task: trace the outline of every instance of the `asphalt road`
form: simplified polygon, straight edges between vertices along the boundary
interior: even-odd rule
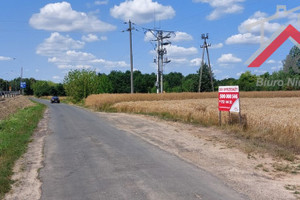
[[[47,104],[50,110],[50,120],[49,125],[52,132],[45,140],[44,154],[45,158],[44,162],[45,166],[40,172],[40,176],[42,183],[42,200],[86,200],[91,199],[112,200],[116,199],[135,200],[153,199],[158,200],[170,199],[171,200],[182,199],[186,200],[193,199],[225,200],[246,199],[246,198],[227,186],[221,181],[212,175],[192,165],[169,153],[165,152],[133,135],[119,130],[112,126],[106,121],[94,113],[75,107],[63,104],[51,104],[47,101],[41,100],[37,101]]]

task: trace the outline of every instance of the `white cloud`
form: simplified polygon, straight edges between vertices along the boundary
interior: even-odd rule
[[[260,36],[256,36],[251,33],[246,33],[244,34],[240,34],[234,35],[228,38],[226,38],[228,39],[224,42],[229,45],[234,44],[259,44],[261,40],[261,37]]]
[[[238,77],[239,77],[244,73],[246,72],[240,72],[235,75]]]
[[[242,59],[239,58],[234,56],[235,55],[228,53],[230,54],[222,54],[222,56],[217,60],[219,64],[220,63],[226,63],[224,64],[233,63],[237,63],[242,62]]]
[[[254,73],[257,75],[261,75],[266,73],[268,71],[264,70],[254,70]]]
[[[123,61],[110,61],[98,58],[93,54],[81,51],[77,51],[84,48],[85,43],[81,41],[77,41],[73,39],[69,36],[64,36],[57,33],[52,33],[50,37],[44,40],[44,42],[37,47],[36,53],[40,55],[47,56],[48,58],[48,62],[56,65],[60,69],[87,69],[92,68],[96,65],[106,68],[111,68],[128,67],[127,63]]]
[[[241,23],[238,28],[239,34],[234,35],[230,37],[226,40],[226,44],[259,44],[261,41],[261,25],[253,26],[253,24],[265,19],[268,17],[268,14],[260,11],[256,11],[253,16]],[[264,25],[264,31],[265,35],[264,38],[264,42],[266,42],[270,36],[272,34],[279,30],[282,24],[275,22],[270,22],[266,21],[263,25]],[[297,15],[293,14],[289,14],[291,15],[286,16],[289,20],[288,24],[292,24],[295,23],[296,19],[298,19]],[[281,19],[285,16],[281,13],[278,14],[279,18]]]
[[[283,69],[283,67],[284,66],[281,65],[277,66],[271,67],[271,70],[274,71],[278,71]]]
[[[48,62],[55,63],[67,63],[78,62],[82,62],[84,63],[89,62],[94,59],[95,59],[95,57],[94,55],[89,53],[77,51],[71,50],[70,51],[66,51],[65,53],[58,56],[49,58],[48,61]]]
[[[218,74],[222,73],[222,71],[217,69],[214,69],[213,72],[214,74]]]
[[[202,59],[200,58],[194,58],[196,59],[192,59],[190,62],[191,65],[194,66],[200,66],[202,61]]]
[[[73,10],[70,3],[66,2],[59,3],[52,3],[48,4],[42,8],[41,8],[39,13],[33,14],[28,23],[33,27],[40,30],[54,31],[65,32],[75,31],[90,32],[102,32],[111,31],[116,29],[116,27],[110,24],[101,21],[95,16],[86,14],[86,13]]]
[[[265,63],[270,64],[275,64],[277,62],[274,60],[269,60]]]
[[[76,69],[87,69],[92,67],[93,66],[98,66],[109,68],[117,68],[128,67],[129,65],[124,61],[110,61],[103,59],[96,58],[93,54],[84,52],[74,51],[67,51],[65,54],[59,57],[53,57],[48,59],[48,62],[55,63],[59,68],[64,69],[71,69],[69,68]]]
[[[169,45],[165,46],[167,52],[166,56],[180,58],[197,54],[198,52],[197,48],[193,47],[191,47],[187,48],[175,45]],[[151,50],[150,53],[154,55],[158,54],[157,53],[156,50]]]
[[[82,36],[82,40],[86,42],[94,42],[99,40],[98,36],[93,34],[87,34],[89,35],[84,36],[86,35]]]
[[[14,59],[10,57],[0,56],[0,61],[9,61]]]
[[[155,40],[155,36],[150,32],[148,30],[145,34],[144,39],[144,41],[148,42],[154,40]]]
[[[44,40],[44,42],[37,47],[36,53],[40,55],[47,56],[52,56],[59,55],[63,52],[70,50],[74,50],[81,49],[84,47],[85,43],[81,41],[77,41],[73,39],[69,36],[64,36],[56,32],[54,33],[52,33],[50,37]]]
[[[189,41],[193,40],[193,38],[190,34],[183,32],[181,32],[177,31],[176,33],[175,31],[175,36],[171,38],[170,39],[171,42],[176,42],[185,41]]]
[[[171,63],[178,64],[184,64],[190,62],[185,58],[170,58],[171,62]]]
[[[210,49],[218,49],[223,47],[224,46],[223,43],[217,43],[219,44],[215,44],[211,45]]]
[[[62,69],[89,69],[93,67],[89,65],[73,65],[69,64],[71,65],[62,64],[57,66],[59,67],[57,68]]]
[[[218,19],[227,14],[231,14],[238,13],[242,12],[244,8],[240,3],[244,2],[246,0],[193,0],[193,2],[209,3],[208,4],[214,9],[207,18],[209,20],[214,20]]]
[[[108,0],[104,0],[102,1],[95,1],[94,4],[97,5],[107,5],[109,1]]]
[[[57,80],[61,80],[61,77],[59,76],[53,76],[52,79]]]
[[[197,48],[193,47],[191,47],[187,48],[175,45],[168,45],[170,46],[166,46],[167,51],[167,55],[174,57],[178,57],[194,55],[198,53],[198,52]]]
[[[110,11],[112,17],[119,19],[123,19],[121,20],[126,21],[131,20],[136,23],[143,24],[151,22],[155,20],[161,21],[160,20],[172,19],[175,15],[175,10],[170,6],[162,6],[164,5],[157,3],[159,2],[154,2],[151,0],[125,0],[127,1],[121,3],[120,5],[115,5]]]
[[[101,36],[100,39],[104,41],[106,41],[108,39],[107,36]]]
[[[171,34],[171,38],[168,39],[169,41],[174,42],[189,41],[193,40],[193,37],[189,34],[184,32],[180,32],[179,31],[175,32],[175,34]],[[148,30],[145,34],[144,39],[144,41],[148,42],[149,41],[155,40],[156,39],[154,35],[149,31]]]
[[[97,59],[90,61],[93,63],[100,64],[102,66],[109,68],[121,67],[121,68],[125,67],[129,67],[129,65],[124,61],[109,61],[102,59]]]
[[[257,11],[253,16],[243,22],[242,23],[238,28],[239,32],[242,33],[257,33],[259,34],[261,30],[261,25],[253,26],[253,27],[250,25],[258,22],[266,18],[267,16],[267,14],[259,11]],[[265,22],[264,25],[264,29],[266,33],[273,33],[279,29],[280,28],[280,24],[279,23],[275,23]]]

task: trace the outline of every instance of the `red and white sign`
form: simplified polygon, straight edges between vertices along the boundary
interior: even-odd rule
[[[240,112],[239,95],[239,86],[219,86],[219,111],[239,112]]]

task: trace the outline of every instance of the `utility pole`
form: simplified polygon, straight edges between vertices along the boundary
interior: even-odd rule
[[[204,41],[203,45],[199,47],[203,48],[202,57],[201,65],[200,68],[200,72],[199,83],[198,92],[201,92],[202,79],[203,71],[204,63],[205,65],[204,59],[205,53],[207,54],[208,64],[209,71],[211,84],[212,90],[213,93],[214,91],[214,86],[212,72],[210,61],[209,53],[208,48],[209,47],[212,45],[207,43],[207,39],[209,39],[208,33],[206,34],[202,34],[202,38]]]
[[[21,87],[23,80],[23,67],[21,67],[21,71],[20,84],[20,91],[23,96],[24,94],[24,88],[21,88]]]
[[[129,28],[126,30],[129,32],[130,46],[130,56],[131,72],[131,94],[135,93],[134,92],[133,77],[133,60],[132,45],[132,30],[135,30],[135,28],[131,25],[135,23],[132,23],[129,19],[128,25],[129,23]],[[127,24],[127,22],[124,23]]]
[[[156,39],[154,41],[158,42],[157,43],[156,45],[157,59],[156,58],[154,62],[157,64],[157,80],[155,86],[156,84],[157,89],[157,93],[163,93],[164,89],[163,84],[163,68],[164,64],[170,63],[171,61],[166,58],[164,60],[164,55],[167,54],[167,51],[165,47],[163,47],[171,44],[171,42],[169,41],[164,42],[165,39],[167,39],[171,38],[171,34],[176,34],[172,31],[166,31],[154,29],[146,29],[146,32],[151,32]]]

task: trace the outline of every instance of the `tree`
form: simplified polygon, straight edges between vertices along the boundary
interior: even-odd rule
[[[182,91],[185,92],[197,92],[198,90],[199,79],[199,75],[197,74],[191,74],[187,75],[187,76],[183,78],[182,87]]]
[[[80,70],[73,70],[68,73],[65,77],[64,80],[64,86],[66,94],[71,97],[76,102],[78,102],[90,95],[93,94],[97,94],[98,92],[99,79],[95,71],[88,70],[84,69]]]
[[[130,71],[127,71],[124,73],[120,71],[112,71],[108,76],[108,77],[111,82],[113,90],[112,93],[130,93],[131,89],[130,84]]]
[[[150,74],[143,74],[139,71],[134,71],[134,89],[135,93],[150,93],[152,92],[152,88],[155,86],[156,76],[154,73]]]
[[[231,86],[238,85],[237,80],[233,78],[225,78],[227,79],[219,80],[216,82],[216,86]]]
[[[184,76],[181,73],[177,72],[172,72],[170,73],[165,75],[164,77],[164,81],[165,85],[164,85],[166,93],[167,92],[182,92],[182,84]]]
[[[211,79],[210,72],[209,68],[207,64],[205,64],[201,67],[203,67],[202,76],[201,87],[200,91],[203,92],[211,92],[212,90]],[[216,81],[216,80],[214,76],[213,72],[211,72],[212,73],[212,77],[214,84]],[[200,74],[200,69],[198,72],[199,76]]]
[[[287,73],[292,75],[299,74],[300,74],[300,49],[296,46],[294,46],[290,51],[286,58],[283,62],[283,71]]]
[[[50,88],[51,90],[49,83],[46,81],[37,81],[32,85],[33,91],[33,92],[36,97],[47,96],[50,94]]]
[[[33,84],[37,81],[33,78],[29,78],[31,79],[26,78],[22,80],[25,82],[26,82],[26,88],[24,90],[24,94],[27,95],[34,95],[33,86],[32,88]]]
[[[5,91],[6,89],[7,81],[4,80],[0,78],[0,91]]]
[[[58,83],[55,87],[56,92],[57,96],[66,96],[65,90],[63,84],[62,83]]]
[[[241,74],[240,78],[238,80],[238,84],[240,88],[240,90],[245,91],[255,91],[256,89],[256,83],[257,79],[256,75],[252,75],[250,71],[246,71],[245,73]]]
[[[113,90],[112,84],[107,75],[103,74],[98,74],[99,78],[98,93],[111,93]]]

